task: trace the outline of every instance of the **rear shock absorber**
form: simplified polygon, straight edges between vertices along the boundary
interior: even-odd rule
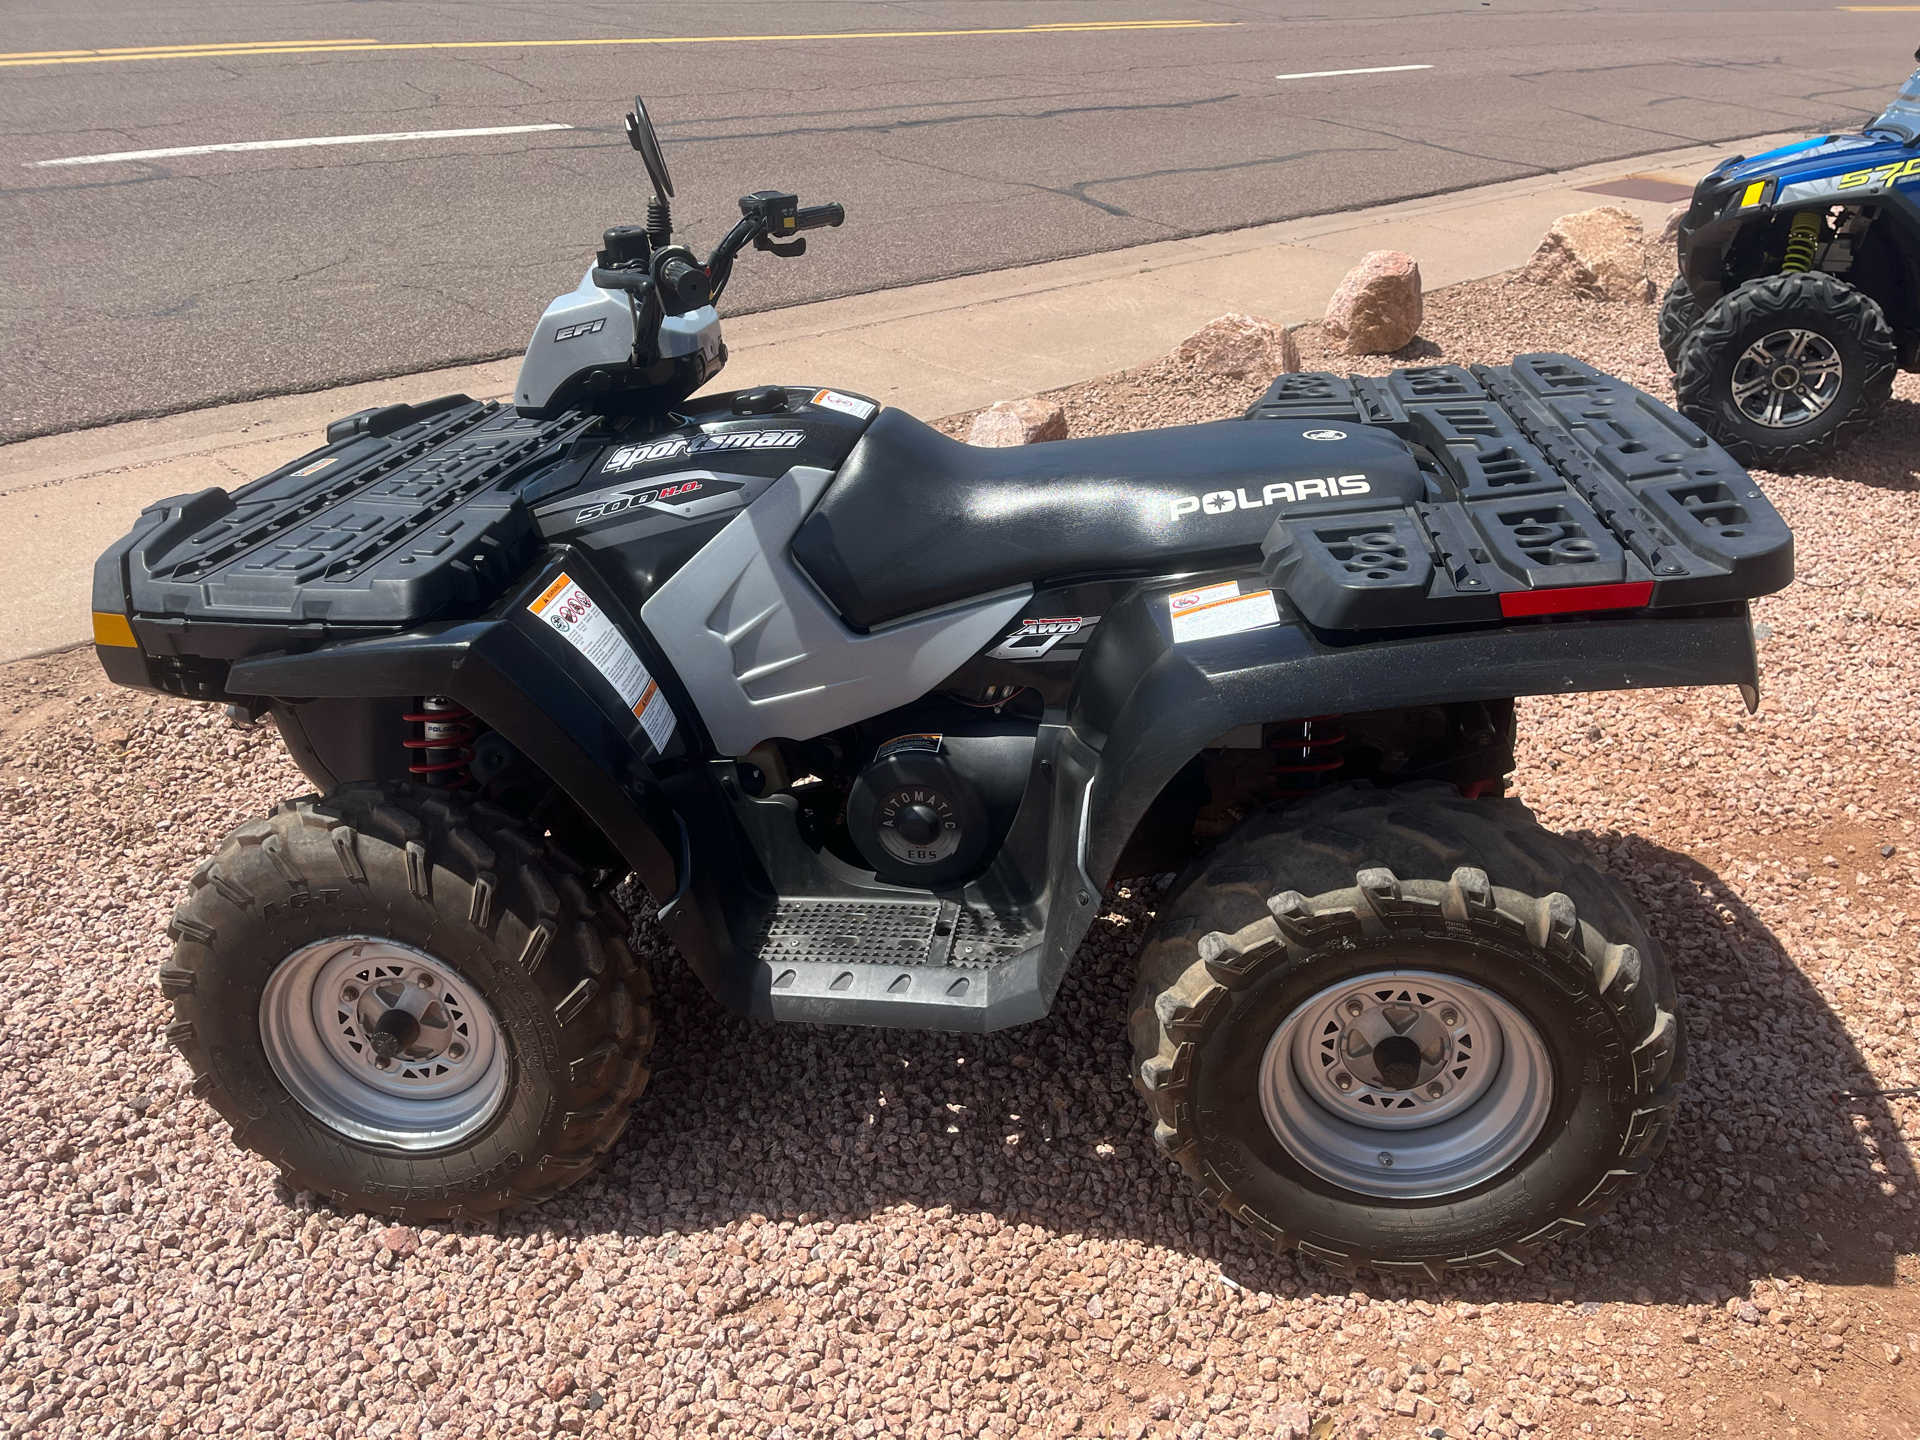
[[[1282,798],[1295,798],[1307,795],[1319,787],[1323,776],[1342,767],[1346,759],[1335,749],[1347,740],[1340,715],[1334,714],[1283,722],[1283,732],[1297,726],[1299,734],[1283,733],[1268,742],[1275,753],[1274,774],[1282,780],[1278,793]],[[1287,777],[1298,777],[1294,784],[1289,785]]]
[[[407,768],[411,774],[438,788],[463,788],[473,783],[469,768],[474,756],[472,745],[477,729],[471,712],[449,697],[431,695],[422,698],[419,709],[403,713],[403,720],[419,727],[419,733],[403,742],[414,758]]]
[[[1781,268],[1783,273],[1804,273],[1811,269],[1817,252],[1821,230],[1821,216],[1816,210],[1802,210],[1793,216]]]

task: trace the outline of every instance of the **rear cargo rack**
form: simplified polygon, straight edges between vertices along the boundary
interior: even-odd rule
[[[1428,500],[1408,507],[1277,521],[1263,548],[1276,583],[1310,623],[1333,629],[1413,627],[1644,604],[1657,608],[1745,600],[1783,588],[1792,578],[1792,533],[1748,474],[1699,429],[1643,392],[1568,355],[1532,354],[1503,367],[1440,366],[1400,369],[1381,379],[1317,372],[1280,376],[1246,415],[1251,420],[1383,425],[1432,455]],[[1591,592],[1592,606],[1512,599],[1562,589]]]

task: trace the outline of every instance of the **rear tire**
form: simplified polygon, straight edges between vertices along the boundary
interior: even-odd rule
[[[318,1191],[338,1205],[411,1221],[482,1215],[545,1200],[588,1173],[617,1138],[644,1083],[652,1034],[647,977],[627,948],[618,908],[582,885],[579,870],[506,812],[419,786],[353,783],[327,797],[284,802],[271,817],[241,826],[197,872],[169,930],[177,948],[159,978],[176,1016],[167,1033],[194,1072],[193,1090],[230,1122],[235,1142],[277,1164],[291,1188]]]
[[[1346,786],[1248,822],[1171,893],[1143,952],[1130,1022],[1136,1081],[1155,1118],[1155,1143],[1189,1172],[1205,1198],[1237,1217],[1274,1249],[1297,1248],[1333,1268],[1443,1272],[1517,1268],[1559,1234],[1578,1231],[1645,1175],[1669,1134],[1683,1068],[1683,1030],[1665,960],[1623,892],[1516,801],[1463,800],[1450,785],[1424,784],[1389,792]]]
[[[1675,379],[1677,409],[1725,447],[1740,464],[1782,470],[1800,467],[1850,442],[1874,419],[1890,397],[1898,361],[1893,334],[1877,302],[1831,275],[1795,272],[1749,282],[1709,306],[1680,348]]]

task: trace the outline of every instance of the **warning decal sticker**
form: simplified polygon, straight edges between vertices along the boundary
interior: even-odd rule
[[[1169,599],[1172,632],[1175,643],[1183,643],[1234,634],[1280,623],[1273,591],[1265,590],[1242,596],[1235,582],[1228,583],[1176,594]]]
[[[876,762],[896,754],[915,752],[939,753],[944,736],[938,733],[914,733],[896,737],[878,746],[874,757]]]
[[[873,415],[878,407],[872,402],[828,389],[821,389],[810,397],[813,404],[845,413],[861,420]]]
[[[1170,614],[1177,616],[1187,611],[1239,596],[1239,586],[1237,581],[1229,581],[1192,590],[1175,593],[1169,596]]]
[[[664,752],[677,723],[668,701],[632,646],[611,619],[567,574],[562,573],[527,608],[566,640],[609,682],[640,723],[656,750]]]

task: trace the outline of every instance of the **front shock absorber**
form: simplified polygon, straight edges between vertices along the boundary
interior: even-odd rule
[[[403,713],[403,719],[418,728],[418,733],[402,742],[415,757],[408,767],[410,773],[436,788],[463,788],[473,783],[469,767],[474,757],[472,742],[478,731],[471,712],[447,696],[430,695],[423,697],[417,709]]]
[[[1335,748],[1345,743],[1347,737],[1338,714],[1284,722],[1281,733],[1268,742],[1275,755],[1274,774],[1282,779],[1278,794],[1283,798],[1301,798],[1318,788],[1324,776],[1341,768],[1346,758]],[[1288,733],[1297,725],[1298,735]],[[1290,783],[1287,777],[1299,777]]]
[[[1781,268],[1782,273],[1803,273],[1810,270],[1816,255],[1821,233],[1821,215],[1815,210],[1803,210],[1793,215]]]

